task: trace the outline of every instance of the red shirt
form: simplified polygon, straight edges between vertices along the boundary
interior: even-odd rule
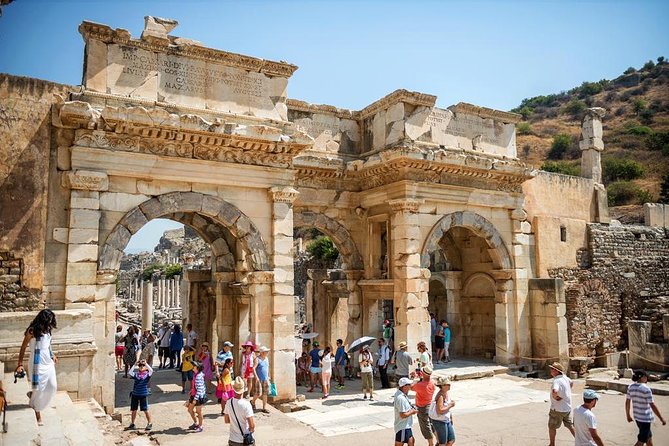
[[[425,407],[430,404],[435,391],[435,387],[434,383],[430,380],[424,381],[422,380],[415,384],[414,384],[412,388],[416,394],[416,406],[421,407]]]

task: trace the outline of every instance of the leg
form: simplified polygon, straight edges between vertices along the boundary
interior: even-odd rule
[[[549,445],[551,446],[555,446],[556,429],[554,428],[549,427]]]
[[[188,412],[191,417],[193,424],[197,424],[197,422],[194,410],[193,411],[194,403],[195,402],[191,402],[188,406]]]
[[[197,417],[199,426],[203,426],[202,405],[198,405],[196,408]]]
[[[131,424],[135,424],[137,412],[137,410],[132,410],[131,413]]]

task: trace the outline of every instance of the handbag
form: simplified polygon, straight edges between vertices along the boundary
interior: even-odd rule
[[[271,382],[273,383],[270,383],[270,390],[269,395],[273,397],[276,397],[277,395],[277,391],[275,383]]]
[[[233,412],[241,433],[242,433],[243,439],[243,444],[246,445],[253,445],[255,444],[255,440],[252,433],[251,432],[245,433],[243,433],[243,430],[236,414],[236,412],[234,406],[234,400],[233,398],[230,402]]]

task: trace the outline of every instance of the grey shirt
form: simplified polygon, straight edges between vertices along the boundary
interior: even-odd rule
[[[413,362],[410,356],[406,351],[402,350],[397,350],[395,357],[395,361],[396,369],[395,374],[399,376],[409,376],[409,367]]]

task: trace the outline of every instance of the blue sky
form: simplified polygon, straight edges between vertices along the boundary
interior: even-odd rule
[[[266,1],[163,1],[17,0],[4,8],[0,23],[0,72],[40,78],[76,86],[81,83],[83,42],[76,28],[83,19],[128,29],[135,38],[140,36],[145,15],[175,18],[181,23],[171,34],[199,40],[207,46],[273,60],[284,60],[300,67],[289,82],[289,97],[358,110],[395,89],[402,88],[438,95],[437,105],[448,106],[461,101],[504,110],[517,106],[523,98],[570,89],[582,82],[616,77],[629,66],[639,67],[647,60],[669,55],[669,32],[667,28],[669,1],[476,1]],[[152,248],[154,241],[142,246]]]

